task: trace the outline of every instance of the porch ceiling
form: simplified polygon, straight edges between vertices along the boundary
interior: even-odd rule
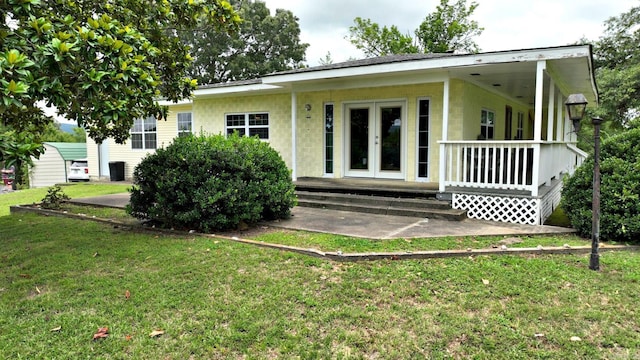
[[[513,62],[511,63],[478,65],[454,68],[450,69],[450,76],[470,82],[487,89],[515,99],[529,105],[533,106],[535,102],[536,80],[536,62]],[[571,93],[583,93],[592,105],[597,104],[597,95],[594,91],[591,68],[587,58],[570,58],[572,59],[552,60],[547,60],[547,71],[545,75],[545,82],[543,104],[547,104],[548,98],[548,86],[551,74],[556,85],[565,96]]]

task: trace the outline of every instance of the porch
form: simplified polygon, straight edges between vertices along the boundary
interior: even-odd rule
[[[572,174],[575,170],[586,159],[587,154],[575,146],[574,142],[550,141],[441,141],[442,158],[439,190],[451,194],[452,208],[467,210],[469,218],[535,225],[541,225],[560,203],[563,176]]]
[[[444,154],[444,161],[441,165],[443,172],[439,186],[440,192],[450,192],[455,189],[475,189],[527,196],[537,197],[542,186],[550,186],[553,180],[561,180],[565,174],[572,174],[578,166],[582,164],[587,154],[576,147],[574,143],[555,141],[441,141],[441,150]]]

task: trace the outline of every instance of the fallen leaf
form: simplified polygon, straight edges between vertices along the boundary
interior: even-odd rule
[[[482,279],[482,283],[485,285],[489,285],[489,281],[485,279]]]
[[[99,330],[93,336],[93,340],[104,338],[108,337],[108,327],[102,327],[97,329]]]
[[[153,331],[148,335],[153,338],[153,337],[157,337],[163,335],[165,332],[162,330],[155,330]]]
[[[41,294],[41,291],[36,285],[35,289],[38,294]]]
[[[61,326],[58,326],[58,327],[51,329],[50,332],[57,332],[61,330]]]
[[[126,341],[130,341],[132,338],[132,336],[130,335],[126,335],[125,338]]]
[[[534,337],[539,338],[541,338],[545,336],[545,335],[541,333],[538,333],[534,334]]]
[[[573,336],[569,339],[573,342],[579,342],[583,340],[579,337],[577,336]]]
[[[127,301],[130,297],[130,293],[129,290],[126,290],[125,293],[125,298]]]
[[[94,258],[100,255],[99,254],[98,252],[97,252],[96,251],[93,255]]]

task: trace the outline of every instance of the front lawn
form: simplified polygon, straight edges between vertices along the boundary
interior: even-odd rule
[[[62,188],[63,192],[72,198],[77,198],[88,197],[127,192],[131,185],[124,184],[98,183],[81,183],[79,184],[65,184]],[[10,214],[10,206],[19,205],[25,205],[39,202],[47,195],[48,188],[35,188],[16,191],[4,194],[0,194],[0,217]]]
[[[0,216],[2,263],[0,270],[0,354],[5,358],[196,359],[237,358],[260,359],[287,358],[480,358],[503,359],[524,358],[640,358],[640,326],[638,320],[640,256],[632,252],[603,253],[601,272],[589,271],[587,256],[504,256],[430,260],[339,263],[222,240],[188,235],[167,235],[135,231],[88,221],[24,214]],[[99,327],[108,327],[108,338],[92,340]],[[159,330],[165,333],[151,338],[151,333]]]

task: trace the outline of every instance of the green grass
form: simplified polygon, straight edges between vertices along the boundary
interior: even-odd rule
[[[545,222],[545,225],[548,225],[564,227],[572,227],[570,219],[567,216],[564,211],[561,207],[557,207],[550,216]]]
[[[508,238],[504,236],[490,236],[476,237],[472,236],[456,237],[404,239],[404,238],[385,240],[373,240],[328,234],[294,231],[276,231],[256,236],[255,240],[271,243],[315,249],[323,251],[340,251],[344,253],[389,252],[440,250],[458,250],[496,248],[501,246],[500,241]],[[588,246],[591,242],[574,235],[554,235],[552,236],[529,236],[517,237],[522,242],[506,245],[512,248],[536,247],[540,245],[546,247],[561,247],[566,244],[573,246]]]
[[[63,192],[72,198],[76,198],[87,197],[126,192],[132,185],[114,184],[86,183],[80,184],[73,184],[62,186]],[[31,189],[21,190],[0,195],[0,216],[8,215],[10,206],[31,204],[39,202],[47,195],[48,188]]]
[[[27,214],[0,217],[0,263],[0,353],[3,358],[197,359],[238,358],[256,359],[399,358],[559,359],[640,358],[639,292],[640,256],[634,252],[603,253],[601,272],[589,271],[587,256],[509,256],[427,260],[338,263],[216,239],[188,235],[174,236],[126,230],[94,222]],[[108,325],[110,337],[92,342],[94,332]],[[148,335],[158,328],[166,333],[154,339]],[[579,336],[582,341],[571,341],[572,336]],[[132,294],[128,301],[124,295],[127,290]]]

